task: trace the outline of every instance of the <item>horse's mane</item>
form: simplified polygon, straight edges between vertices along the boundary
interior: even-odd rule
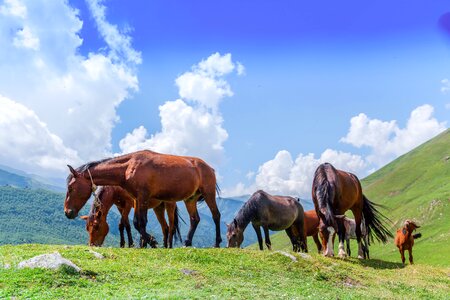
[[[77,168],[76,169],[77,172],[82,173],[88,170],[89,168],[97,166],[99,164],[110,160],[114,158],[107,158],[105,159],[99,160],[97,161],[89,162]],[[71,173],[70,172],[66,180],[66,181],[67,186],[73,177],[73,174]]]
[[[324,163],[319,166],[316,171],[314,175],[314,185],[315,193],[319,208],[317,212],[319,216],[323,213],[319,212],[321,208],[326,208],[325,220],[328,226],[335,223],[334,216],[331,204],[332,199],[334,196],[334,187],[330,183],[326,172],[336,172],[333,166],[328,163]]]
[[[235,218],[234,219],[239,227],[242,228],[242,227],[246,227],[253,218],[257,213],[258,204],[257,201],[257,196],[253,195],[242,207],[238,212]]]

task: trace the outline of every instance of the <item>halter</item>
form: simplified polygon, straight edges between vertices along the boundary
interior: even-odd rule
[[[94,197],[94,201],[93,203],[95,208],[100,207],[101,207],[101,203],[96,192],[97,188],[98,187],[94,184],[92,176],[90,171],[89,168],[87,169],[91,182],[91,186],[92,194]]]

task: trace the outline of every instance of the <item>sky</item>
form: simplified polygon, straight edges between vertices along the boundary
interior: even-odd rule
[[[272,193],[309,198],[313,172],[320,163],[329,162],[362,178],[448,128],[450,115],[450,3],[446,1],[344,1],[198,1],[0,0],[0,164],[47,177],[64,177],[68,175],[67,163],[76,166],[91,161],[144,149],[166,153],[201,157],[215,168],[220,186],[225,196],[250,194],[260,188]]]

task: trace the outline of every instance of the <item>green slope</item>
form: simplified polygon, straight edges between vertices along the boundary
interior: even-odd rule
[[[408,266],[402,269],[399,263],[388,263],[375,260],[369,261],[329,259],[316,254],[308,258],[297,257],[297,263],[277,252],[234,249],[201,249],[189,248],[165,249],[138,249],[98,248],[94,250],[104,255],[104,259],[96,259],[86,246],[21,245],[19,246],[0,246],[0,298],[41,299],[140,299],[144,298],[183,299],[299,299],[307,298],[320,299],[381,299],[445,299],[450,293],[449,269],[423,265]],[[71,260],[82,269],[81,274],[69,272],[65,269],[54,271],[38,269],[16,269],[17,264],[21,261],[43,253],[51,253],[57,250],[65,257]],[[4,265],[9,265],[10,269],[3,269]]]
[[[446,131],[404,155],[362,180],[364,194],[373,202],[385,205],[386,209],[382,210],[393,222],[391,229],[393,233],[407,219],[414,219],[422,226],[419,231],[424,235],[417,240],[413,251],[415,258],[415,263],[450,266],[450,133],[450,129]],[[394,262],[400,261],[400,256],[392,241],[385,245],[375,243],[371,248],[371,257]],[[273,236],[272,240],[276,249],[290,249],[290,244],[284,232]],[[312,240],[308,240],[309,249],[314,249]],[[352,244],[352,253],[356,253],[356,243]],[[352,216],[351,211],[348,216]]]

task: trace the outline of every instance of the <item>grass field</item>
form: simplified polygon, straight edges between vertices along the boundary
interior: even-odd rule
[[[196,249],[192,248],[164,249],[135,249],[99,248],[94,250],[104,255],[104,259],[96,259],[86,246],[58,246],[29,244],[16,246],[0,246],[0,289],[0,298],[76,299],[135,298],[190,298],[201,299],[205,298],[236,299],[293,299],[309,297],[319,299],[402,298],[445,299],[450,293],[450,269],[423,265],[417,265],[402,267],[401,264],[377,260],[365,261],[354,259],[343,260],[326,258],[312,253],[310,258],[298,258],[297,263],[280,253],[242,249]],[[56,271],[38,269],[16,269],[17,264],[21,261],[43,253],[49,253],[58,251],[83,269],[81,274],[71,272],[64,268]],[[4,269],[4,265],[10,265],[10,269]]]

